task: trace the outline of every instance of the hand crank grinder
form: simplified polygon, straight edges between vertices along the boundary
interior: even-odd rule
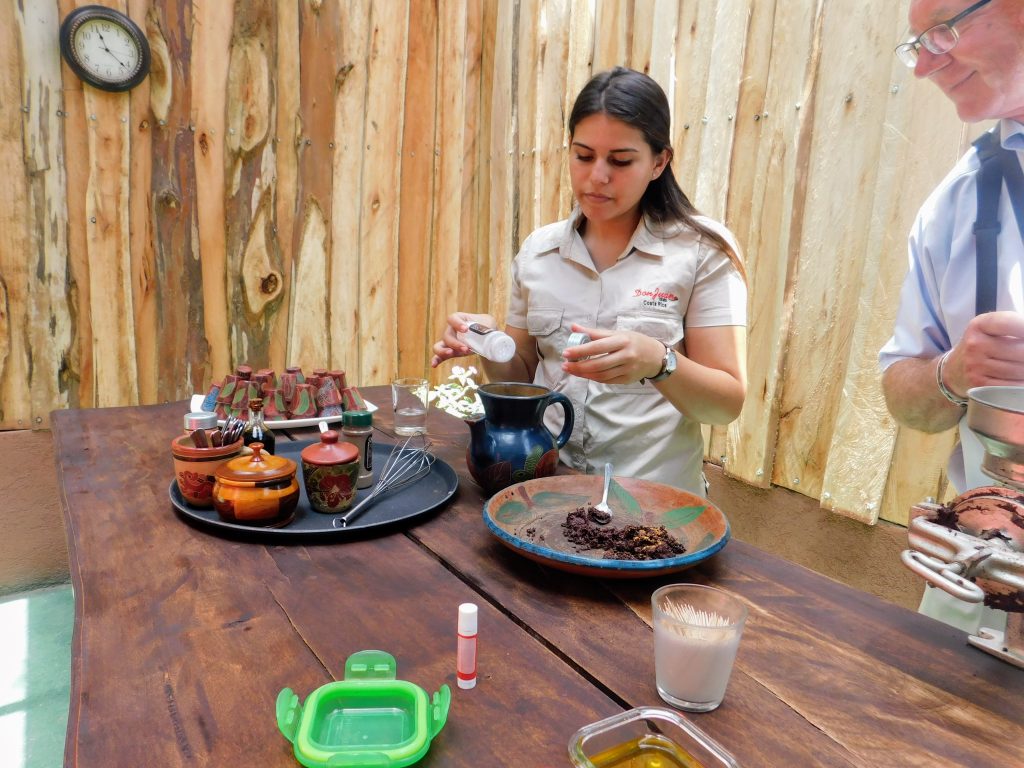
[[[901,554],[904,565],[932,585],[965,602],[978,603],[1009,612],[1006,633],[984,627],[967,639],[970,644],[1024,669],[1024,387],[979,387],[969,391],[967,423],[985,449],[981,470],[994,484],[970,489],[944,506],[926,501],[911,508],[908,535],[910,548]]]

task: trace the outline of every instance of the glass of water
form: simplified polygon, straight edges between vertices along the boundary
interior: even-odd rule
[[[423,378],[399,378],[392,381],[392,401],[394,412],[394,430],[399,435],[408,436],[426,433],[426,418],[428,402],[428,381]]]

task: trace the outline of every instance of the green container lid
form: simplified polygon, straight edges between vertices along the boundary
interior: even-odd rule
[[[384,651],[368,650],[355,653],[346,660],[345,680],[325,684],[311,693],[303,705],[290,688],[283,689],[277,697],[276,710],[278,726],[283,735],[293,743],[296,760],[308,768],[331,768],[338,766],[357,768],[399,768],[418,762],[428,751],[430,743],[446,722],[451,696],[449,687],[443,683],[431,700],[422,688],[412,683],[395,679],[396,665],[394,657]]]
[[[367,410],[352,410],[343,412],[343,426],[372,426],[372,421],[373,417],[371,412]]]

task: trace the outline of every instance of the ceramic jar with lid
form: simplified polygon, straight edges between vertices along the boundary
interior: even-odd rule
[[[346,510],[355,498],[360,465],[358,447],[346,442],[339,442],[338,431],[326,430],[320,436],[320,442],[311,444],[301,451],[302,471],[307,498],[313,510],[327,514],[333,514]]]
[[[212,494],[216,479],[216,472],[226,462],[239,455],[244,445],[241,438],[231,444],[223,446],[196,447],[190,434],[175,436],[171,443],[171,450],[176,481],[179,492],[186,503],[194,507],[207,509],[213,506]]]
[[[248,447],[252,450],[251,455],[240,456],[222,465],[217,471],[213,494],[214,507],[224,522],[266,527],[281,527],[292,520],[300,495],[295,462],[287,458],[268,454],[261,443],[255,442]]]

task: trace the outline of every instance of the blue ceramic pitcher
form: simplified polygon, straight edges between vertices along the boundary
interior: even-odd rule
[[[468,421],[471,433],[467,456],[467,465],[474,479],[488,493],[492,494],[514,483],[555,474],[558,461],[558,450],[569,440],[574,424],[574,411],[571,401],[564,395],[541,385],[519,383],[497,382],[480,386],[478,391],[485,413],[483,418]],[[552,404],[561,404],[564,414],[564,425],[556,439],[543,424],[544,411]]]

